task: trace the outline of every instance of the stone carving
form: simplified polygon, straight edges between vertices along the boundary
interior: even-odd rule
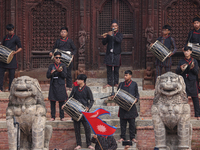
[[[190,106],[188,103],[188,99],[185,90],[185,84],[183,79],[181,76],[171,72],[167,72],[167,73],[157,77],[155,91],[155,96],[151,110],[154,129],[156,147],[157,147],[161,150],[179,150],[179,149],[183,150],[191,148],[192,128],[192,126],[190,122]]]
[[[153,77],[154,73],[154,72],[151,66],[147,66],[147,68],[144,74],[143,85],[143,90],[155,89],[154,88],[154,75]]]
[[[144,75],[144,79],[152,79],[153,77],[153,68],[152,70],[151,66],[148,66],[146,70]]]
[[[44,100],[38,80],[36,79],[31,78],[27,76],[23,76],[21,77],[15,78],[12,83],[10,93],[9,99],[9,103],[6,112],[6,118],[8,134],[9,148],[11,150],[16,150],[17,148],[17,129],[14,125],[14,117],[15,117],[20,126],[20,149],[23,150],[49,150],[49,143],[52,133],[52,126],[48,125],[46,125],[46,110],[44,102]]]

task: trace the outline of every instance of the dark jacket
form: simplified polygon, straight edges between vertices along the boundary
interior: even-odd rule
[[[196,43],[200,44],[200,28],[197,32],[194,28],[194,30],[190,31],[188,35],[187,42],[186,40],[185,46],[187,46],[188,42],[192,43]]]
[[[93,95],[89,87],[85,85],[80,91],[79,86],[77,86],[73,87],[72,91],[70,95],[70,97],[72,97],[81,103],[85,106],[89,108],[90,109],[93,105],[94,102]]]
[[[2,45],[5,46],[10,49],[14,51],[16,51],[16,45],[18,48],[22,48],[21,43],[21,42],[18,36],[14,34],[15,35],[9,36],[11,35],[7,35],[3,38],[2,43]],[[0,63],[0,67],[3,68],[9,68],[16,69],[17,67],[17,63],[16,56],[15,54],[11,62],[8,64],[1,62]]]
[[[121,88],[121,89],[126,91],[132,95],[136,98],[137,98],[137,101],[139,101],[139,98],[138,87],[137,83],[131,80],[130,82],[126,84],[125,82],[121,82],[119,85],[118,89]],[[119,117],[123,119],[129,119],[136,118],[138,115],[137,109],[135,103],[129,111],[127,111],[120,107],[119,110]],[[130,86],[127,86],[128,85]]]
[[[52,78],[57,77],[59,78],[57,79],[59,84],[63,85],[64,83],[65,85],[65,79],[67,76],[67,70],[65,64],[61,63],[60,66],[63,66],[63,71],[61,72],[57,72],[57,71],[52,74],[51,73],[52,70],[55,69],[55,65],[53,64],[49,65],[49,66],[46,76],[48,79],[51,78],[51,82],[53,82],[54,79]]]
[[[70,51],[72,55],[75,55],[77,51],[77,50],[72,40],[67,37],[67,39],[65,40],[61,39],[57,39],[52,50],[50,51],[53,52],[55,51],[53,50],[57,48],[64,51]]]
[[[103,149],[104,150],[116,150],[117,148],[117,144],[115,138],[113,136],[103,137],[105,136],[100,136],[98,135],[97,137]],[[101,148],[97,140],[97,138],[96,140],[93,136],[91,142],[96,144],[95,146],[95,150],[101,150]]]
[[[177,67],[176,72],[176,73],[181,75],[184,79],[186,86],[186,91],[188,96],[194,96],[194,97],[198,96],[197,78],[198,74],[198,65],[197,61],[193,58],[190,58],[188,61],[185,57],[185,59],[180,60]],[[184,64],[188,64],[190,65],[193,60],[194,64],[194,68],[192,69],[189,68],[191,67],[187,67],[187,69],[183,72],[180,67],[180,66]]]

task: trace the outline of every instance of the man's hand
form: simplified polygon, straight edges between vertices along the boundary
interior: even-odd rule
[[[184,64],[180,66],[181,70],[184,71],[187,64]]]
[[[97,139],[97,135],[93,135],[94,138]]]
[[[112,31],[109,31],[108,33],[111,37],[112,35]]]
[[[89,110],[88,106],[87,108],[86,106],[86,112],[90,111]]]
[[[106,38],[108,33],[104,33],[103,36],[103,38]]]
[[[55,73],[55,70],[51,70],[51,75],[54,71]]]
[[[190,68],[191,69],[193,69],[195,65],[194,66],[194,62],[192,62]]]
[[[60,66],[57,70],[58,72],[62,72],[63,70],[62,66],[61,68]]]
[[[184,47],[183,46],[182,51],[184,51]]]
[[[172,52],[168,57],[170,57],[174,54]]]
[[[64,106],[63,104],[61,108],[62,108],[63,110]]]
[[[11,54],[11,58],[14,57],[14,56],[16,53],[17,52],[12,52]]]
[[[51,58],[53,54],[52,53],[51,51],[49,54],[49,55]]]
[[[152,42],[150,45],[150,48],[153,44]]]

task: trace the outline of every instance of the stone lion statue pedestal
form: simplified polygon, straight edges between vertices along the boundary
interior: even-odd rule
[[[158,77],[156,81],[155,91],[155,95],[153,103],[151,110],[155,136],[155,140],[156,146],[160,150],[184,150],[191,149],[192,129],[192,125],[190,122],[190,105],[188,104],[188,100],[187,95],[185,91],[186,86],[185,85],[184,80],[181,76],[171,72],[168,72]]]
[[[46,125],[46,110],[44,100],[44,98],[42,94],[40,86],[37,79],[34,79],[27,76],[23,76],[21,77],[15,78],[12,83],[10,93],[9,99],[9,103],[6,112],[6,121],[7,125],[8,135],[9,150],[16,150],[17,148],[17,127],[14,126],[14,117],[19,124],[20,130],[19,132],[20,150],[49,150],[49,142],[52,135],[52,126],[48,125]]]

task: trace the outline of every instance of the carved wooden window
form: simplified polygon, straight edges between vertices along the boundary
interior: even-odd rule
[[[133,12],[130,8],[128,3],[124,0],[107,0],[103,6],[99,13],[98,24],[99,22],[98,26],[97,31],[98,29],[98,45],[100,53],[100,60],[101,66],[104,66],[103,61],[106,49],[106,46],[103,46],[102,41],[101,43],[102,38],[100,35],[107,32],[111,30],[111,23],[112,19],[117,19],[119,26],[119,31],[123,34],[122,49],[122,62],[123,60],[122,66],[130,66],[130,62],[132,62],[132,52],[134,43],[133,41],[134,23]]]
[[[61,5],[51,0],[46,0],[39,4],[31,11],[32,15],[32,31],[31,50],[32,64],[32,68],[46,68],[52,62],[48,56],[48,52],[52,49],[55,42],[58,37],[59,39],[60,29],[60,28],[66,24],[66,14],[65,16],[66,10]]]

